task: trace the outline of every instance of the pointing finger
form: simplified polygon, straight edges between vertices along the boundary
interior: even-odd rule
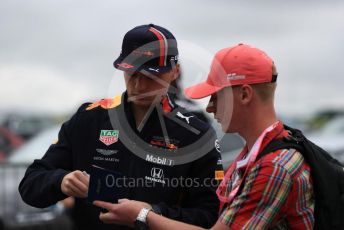
[[[113,210],[116,206],[117,205],[112,203],[101,201],[94,201],[93,203],[94,205],[99,207],[102,208],[109,210]]]

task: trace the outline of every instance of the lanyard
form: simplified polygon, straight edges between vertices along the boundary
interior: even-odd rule
[[[227,171],[224,178],[218,188],[216,192],[220,201],[224,203],[230,204],[233,200],[237,193],[249,169],[253,164],[255,162],[261,148],[263,141],[267,134],[273,130],[278,126],[279,122],[276,122],[270,126],[263,131],[254,144],[252,148],[245,159],[242,158],[246,155],[248,150],[246,146],[231,165]],[[236,170],[242,169],[245,168],[244,174],[239,180],[232,184],[231,191],[227,191],[228,185],[231,181],[231,179]]]

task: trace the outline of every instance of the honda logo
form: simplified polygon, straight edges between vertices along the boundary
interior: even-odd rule
[[[164,174],[163,176],[163,170],[159,168],[152,168],[151,171],[151,175],[153,178],[157,178],[159,179],[163,178]]]

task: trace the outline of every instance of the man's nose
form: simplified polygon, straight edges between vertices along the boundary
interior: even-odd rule
[[[138,88],[138,87],[140,84],[139,85],[140,81],[140,77],[139,76],[135,76],[133,80],[134,82],[134,87],[137,88]]]
[[[134,85],[135,89],[139,90],[141,89],[145,89],[146,87],[145,82],[146,82],[143,76],[136,76],[134,80]]]

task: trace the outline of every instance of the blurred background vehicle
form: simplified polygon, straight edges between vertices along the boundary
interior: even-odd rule
[[[327,123],[336,118],[344,116],[344,110],[342,109],[325,109],[315,113],[309,120],[309,127],[314,130],[318,130],[324,127]]]
[[[72,222],[67,215],[65,206],[61,202],[48,208],[42,209],[35,208],[28,205],[23,202],[18,191],[18,185],[24,174],[28,165],[32,163],[34,159],[41,158],[52,142],[57,139],[58,131],[61,126],[57,125],[43,131],[15,151],[11,155],[6,161],[6,163],[0,164],[0,180],[3,186],[0,187],[0,222],[2,221],[6,230],[11,229],[72,229]]]
[[[8,163],[17,164],[21,164],[28,165],[32,163],[34,159],[40,159],[44,154],[52,143],[57,140],[58,136],[58,132],[61,126],[60,125],[56,125],[46,129],[27,142],[20,148],[13,152],[13,154],[9,157],[7,161]]]
[[[20,137],[8,130],[7,128],[3,127],[0,126],[0,162],[4,161],[10,154],[11,152],[19,147],[23,144],[24,140]]]
[[[287,116],[282,114],[278,114],[277,116],[279,120],[280,120],[286,125],[290,127],[299,129],[300,130],[305,134],[311,131],[313,129],[307,120],[307,119],[299,117],[291,116]]]
[[[329,121],[325,124],[324,123],[323,127],[316,131],[308,135],[308,138],[315,143],[327,151],[334,157],[343,163],[344,163],[344,115],[340,115],[342,116],[337,116]]]
[[[51,126],[56,123],[52,117],[51,117],[40,115],[21,115],[16,113],[12,114],[13,113],[9,114],[8,114],[1,119],[1,124],[13,133],[14,133],[22,138],[26,140],[28,140],[37,134],[41,131]]]

